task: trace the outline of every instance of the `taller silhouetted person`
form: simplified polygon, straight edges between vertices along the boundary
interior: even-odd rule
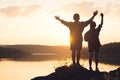
[[[82,33],[85,27],[89,25],[97,14],[98,12],[99,11],[95,11],[94,13],[93,11],[93,15],[89,20],[85,21],[79,21],[80,19],[80,17],[78,13],[75,13],[73,16],[74,22],[69,22],[59,18],[59,16],[55,16],[55,18],[61,22],[63,24],[69,28],[70,32],[70,48],[72,51],[72,58],[73,64],[76,64],[76,60],[75,56],[76,58],[75,53],[77,53],[77,64],[79,64],[80,56],[80,52],[82,48],[82,42],[83,40]]]

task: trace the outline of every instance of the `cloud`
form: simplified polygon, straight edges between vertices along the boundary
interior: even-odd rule
[[[23,10],[22,15],[27,16],[25,15],[29,15],[37,11],[41,8],[39,5],[31,5],[33,6],[29,6]]]
[[[81,14],[82,15],[89,15],[88,12],[89,14],[90,12],[90,16],[92,12],[96,10],[95,8],[95,4],[92,2],[83,2],[79,3],[70,3],[63,6],[53,11],[55,13],[63,12],[62,13],[64,12],[66,14],[72,13],[76,13],[76,12]]]
[[[120,11],[120,5],[119,4],[107,3],[106,4],[91,2],[82,2],[80,3],[70,3],[63,6],[57,9],[52,12],[52,13],[56,14],[54,13],[60,13],[67,14],[76,13],[76,12],[80,14],[80,15],[87,16],[85,17],[91,16],[92,12],[96,10],[100,11],[98,12],[103,12],[104,13],[108,16],[110,16],[114,15],[116,17],[120,17],[119,15]]]
[[[0,8],[0,15],[10,18],[16,17],[19,16],[24,16],[22,15],[26,16],[32,14],[37,11],[42,7],[38,5],[32,5],[30,6],[25,7],[17,6],[8,6],[4,8]]]
[[[120,11],[120,5],[116,4],[116,5],[107,4],[104,10],[104,11],[106,14],[107,15],[112,16],[110,17],[116,16],[116,17],[120,18],[120,13],[119,15]]]
[[[9,6],[5,8],[1,8],[0,10],[0,14],[4,15],[2,16],[10,17],[14,17],[19,15],[20,13],[21,8],[18,6],[12,7],[14,6]]]

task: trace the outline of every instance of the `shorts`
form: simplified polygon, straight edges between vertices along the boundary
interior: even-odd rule
[[[89,52],[94,52],[92,51],[99,52],[100,47],[101,47],[100,43],[88,43],[88,46]]]
[[[77,40],[73,42],[70,42],[70,49],[73,50],[81,50],[82,48],[82,41],[79,40],[78,42]]]

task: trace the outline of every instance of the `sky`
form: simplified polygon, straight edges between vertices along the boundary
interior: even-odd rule
[[[101,30],[99,38],[100,38],[101,44],[105,44],[113,42],[120,42],[120,17],[120,0],[0,0],[0,45],[5,45],[24,44],[28,44],[47,45],[65,45],[69,46],[69,29],[54,18],[56,15],[63,19],[67,21],[73,21],[73,14],[75,13],[79,13],[80,15],[80,21],[85,21],[89,19],[93,14],[94,10],[98,10],[98,14],[94,19],[98,26],[99,25],[101,20],[100,13],[104,13],[104,21],[103,26]],[[83,34],[89,29],[89,26],[85,28]],[[84,41],[82,46],[86,46],[87,44],[88,43]]]

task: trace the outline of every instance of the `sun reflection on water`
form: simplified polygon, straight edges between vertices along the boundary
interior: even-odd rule
[[[8,79],[15,80],[29,80],[34,77],[41,76],[45,76],[53,72],[55,72],[55,69],[58,67],[66,65],[69,66],[72,64],[72,60],[69,58],[65,60],[64,60],[46,61],[32,61],[34,62],[26,61],[1,61],[0,64],[1,65],[0,68],[0,76],[1,74],[0,80],[10,80]],[[108,65],[100,63],[99,66],[100,71],[108,71],[117,69],[119,66],[112,65]],[[80,60],[82,66],[88,69],[88,60]],[[93,62],[93,68],[96,68],[94,67],[95,65]]]
[[[105,71],[109,72],[109,71],[117,69],[119,66],[117,65],[113,65],[101,63],[99,63],[98,66],[100,71]],[[72,64],[72,60],[69,58],[65,59],[67,60],[59,60],[55,61],[55,65],[54,63],[55,68],[66,65],[66,66],[70,66]],[[89,64],[88,60],[85,60],[81,59],[80,61],[80,65],[88,69],[89,69]],[[95,62],[93,60],[92,65],[93,70],[95,70]]]

